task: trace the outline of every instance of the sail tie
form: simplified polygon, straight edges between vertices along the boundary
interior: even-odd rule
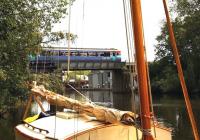
[[[152,134],[151,133],[151,129],[142,129],[143,134],[146,135],[151,136]]]

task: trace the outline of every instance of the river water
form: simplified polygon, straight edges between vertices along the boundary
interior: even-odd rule
[[[179,99],[165,96],[165,97],[154,98],[153,100],[154,104],[153,106],[154,108],[154,112],[156,117],[159,122],[173,129],[173,140],[193,140],[192,130],[191,127],[183,99]],[[107,91],[99,91],[91,92],[92,91],[83,93],[84,95],[97,104],[98,104],[123,110],[132,110],[133,108],[133,102],[131,94],[127,93],[114,93]],[[14,127],[21,121],[22,115],[24,111],[24,107],[19,107],[15,108],[11,108],[8,112],[9,113],[4,114],[4,118],[0,118],[0,140],[14,140]],[[194,113],[198,124],[196,125],[200,126],[200,99],[195,99],[197,100],[192,100],[192,104]],[[74,99],[85,100],[78,95],[73,93],[74,94],[66,95]],[[35,103],[32,106],[32,113],[38,111],[38,107]],[[137,103],[138,99],[139,98],[134,98]],[[138,107],[136,103],[136,107],[137,108]]]

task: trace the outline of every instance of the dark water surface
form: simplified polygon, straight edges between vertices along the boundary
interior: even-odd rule
[[[185,106],[183,99],[176,99],[169,97],[162,97],[164,98],[154,99],[154,111],[158,121],[162,123],[166,126],[171,127],[173,130],[173,140],[194,140],[191,127]],[[107,91],[99,91],[91,92],[92,91],[83,93],[86,96],[92,101],[105,106],[112,107],[123,110],[131,110],[133,107],[130,105],[132,104],[131,99],[131,94],[125,93],[114,93]],[[0,140],[14,140],[14,128],[21,120],[24,111],[24,107],[16,107],[18,108],[8,110],[8,113],[4,114],[4,118],[0,118]],[[197,126],[200,127],[200,98],[199,100],[195,99],[197,100],[192,100],[192,104],[194,113],[197,121]],[[69,97],[81,100],[85,100],[76,94],[70,94]],[[38,112],[38,107],[35,103],[32,106],[32,112]],[[136,97],[136,101],[138,100]]]
[[[154,110],[157,117],[159,121],[164,123],[164,124],[173,128],[173,140],[194,140],[194,137],[192,131],[191,125],[190,123],[188,114],[186,109],[185,104],[183,99],[176,99],[168,97],[166,97],[164,98],[158,99],[154,101]],[[193,111],[197,125],[198,128],[200,128],[200,99],[192,99],[191,101],[193,109]]]

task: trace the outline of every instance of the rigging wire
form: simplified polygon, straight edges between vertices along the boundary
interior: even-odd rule
[[[71,39],[70,27],[71,13],[71,0],[69,0],[68,15],[68,31],[67,35],[68,49],[68,54],[67,59],[68,57],[67,64],[67,80],[69,80],[69,76],[70,64],[70,39],[71,41],[70,37]],[[57,126],[56,121],[57,106],[57,95],[56,97],[56,107],[55,111],[56,109],[55,114],[55,122],[54,133],[54,137],[55,139],[56,131],[56,124]],[[59,57],[59,55],[57,56]],[[59,62],[59,58],[58,59]]]
[[[82,16],[82,28],[81,35],[82,33],[81,37],[82,35],[81,44],[82,49],[84,45],[84,41],[85,27],[85,0],[83,0],[83,1],[82,5],[83,3],[82,9],[82,13],[83,11]]]
[[[67,80],[68,84],[67,85],[69,86],[74,90],[81,95],[82,95],[81,93],[72,86],[69,84],[69,80],[70,76],[69,77],[70,67],[70,49],[71,45],[70,47],[71,39],[71,29],[70,31],[71,27],[71,10],[72,2],[73,1],[69,0],[69,4],[68,15],[68,31],[67,36],[68,50],[67,59],[68,57],[67,64]],[[77,135],[76,135],[78,132],[78,121],[79,123],[78,118],[76,115],[78,115],[74,113],[74,118],[73,116],[74,122],[74,139],[77,139]]]
[[[163,0],[163,4],[166,17],[168,30],[169,34],[170,42],[171,42],[172,52],[174,56],[178,73],[179,78],[183,93],[189,117],[193,132],[195,140],[199,140],[200,139],[199,136],[197,127],[193,112],[192,108],[188,94],[188,92],[185,81],[181,64],[178,51],[174,34],[173,28],[171,23],[169,14],[167,5],[166,0]]]
[[[155,139],[157,135],[156,136],[155,122],[156,121],[154,115],[153,102],[151,88],[149,72],[149,68],[147,60],[147,56],[145,46],[144,47],[145,55],[146,65],[147,77],[148,83],[147,81],[148,85],[148,89],[149,93],[148,91],[149,95],[150,106],[151,114],[153,116],[151,116],[153,123],[153,128]],[[144,43],[145,45],[145,40]],[[144,29],[143,30],[144,32]]]
[[[55,113],[54,126],[54,140],[56,136],[56,134],[57,122],[56,124],[57,120],[56,120],[57,106],[57,96],[56,94],[56,98],[55,109]],[[51,52],[51,50],[49,56],[50,54],[50,67],[52,65],[53,61],[53,56],[54,54],[53,53],[54,51]],[[54,76],[56,76],[55,73],[54,74],[53,72]],[[51,48],[52,50],[54,49],[52,48]]]
[[[156,137],[155,121],[154,112],[153,105],[152,96],[150,82],[149,71],[148,67],[147,56],[145,44],[144,29],[143,22],[142,24],[143,32],[143,36],[144,40],[143,38],[144,46],[145,55],[145,59],[146,63],[145,61],[146,65],[147,77],[148,83],[147,81],[148,85],[148,89],[149,93],[148,91],[149,95],[150,107],[152,115],[153,126],[154,130],[153,128],[154,132],[155,139]],[[136,66],[137,68],[137,65]]]
[[[57,94],[56,96],[56,100],[55,113],[55,120],[54,124],[55,122],[54,135],[54,139],[56,136],[56,132],[57,126],[56,121],[57,123],[57,117],[56,119],[58,105],[56,104],[58,104],[57,101],[58,103],[57,98]],[[57,59],[58,59],[57,62],[57,66],[59,69],[60,60],[60,56],[59,58],[60,53],[58,50],[57,56],[58,54]],[[56,75],[57,73],[57,71],[56,70],[55,76],[58,76]],[[55,52],[56,54],[56,51]]]
[[[145,54],[146,68],[147,73],[148,87],[149,95],[150,107],[152,115],[154,115],[153,103],[152,99],[152,95],[151,91],[150,82],[149,72],[147,58],[146,49],[144,45]],[[156,139],[156,135],[155,122],[155,118],[156,117],[152,116],[154,134],[154,135]],[[143,24],[142,22],[143,34],[143,39],[144,37],[144,29]],[[145,39],[143,41],[145,46]],[[136,59],[135,56],[134,58]],[[137,68],[137,65],[136,66]]]
[[[71,35],[71,32],[70,34],[71,31],[70,32],[71,23],[71,0],[69,0],[69,4],[68,17],[68,31],[67,35],[68,49],[68,57],[67,72],[67,80],[69,77],[70,63],[70,44],[71,40],[70,42],[71,38],[70,39]]]
[[[144,26],[142,22],[143,33],[143,37],[144,39],[143,40],[144,44],[143,42],[144,46],[145,58],[146,67],[147,77],[148,90],[149,96],[150,108],[152,117],[151,115],[151,117],[153,122],[154,133],[155,139],[156,137],[155,121],[154,112],[153,106],[153,102],[151,88],[150,79],[149,72],[149,68],[147,58],[146,46],[144,33],[145,31],[144,30]]]
[[[34,79],[37,83],[37,79],[38,67],[38,61],[39,63],[38,59],[39,53],[39,48],[37,46],[36,57],[36,64],[35,71],[36,73],[34,77]]]
[[[149,65],[148,67],[147,57],[146,46],[144,33],[145,31],[144,30],[144,26],[142,22],[143,34],[143,40],[144,44],[143,42],[144,46],[145,58],[146,70],[147,74],[146,72],[147,76],[147,80],[148,88],[149,100],[150,104],[151,116],[152,114],[151,118],[153,122],[153,128],[155,139],[157,135],[156,135],[155,120],[154,114],[153,103],[152,95],[151,88],[150,80],[149,71]]]
[[[38,71],[38,67],[39,59],[38,61],[39,51],[39,47],[37,47],[36,58],[36,62],[35,73],[36,71],[34,78],[34,79],[37,83],[38,77],[37,78]],[[38,104],[36,104],[37,108],[36,106],[37,110],[37,114],[38,112],[38,107],[39,109]]]
[[[56,128],[57,124],[56,119],[57,121],[56,117],[57,109],[57,94],[56,96],[56,103],[55,110],[55,114],[54,127],[55,125],[54,130],[54,140],[56,137],[56,130],[57,126]]]
[[[43,62],[44,63],[43,66],[43,73],[45,73],[46,67],[46,60],[47,62],[46,57],[47,52],[45,50],[44,55],[45,58]]]
[[[75,92],[76,90],[76,94],[77,93],[82,97],[86,99],[86,103],[87,101],[93,104],[95,103],[93,102],[83,94],[71,85],[69,84],[66,85],[70,86]]]
[[[131,68],[131,57],[130,59],[132,52],[131,54],[132,50],[131,52],[129,51],[133,49],[130,49],[130,45],[131,41],[129,40],[131,40],[130,35],[130,30],[128,22],[130,22],[130,20],[128,18],[127,7],[127,3],[125,3],[125,0],[123,0],[124,12],[125,23],[126,35],[127,46],[128,54],[128,63],[130,64],[129,68],[130,78],[131,76],[130,81],[131,84],[130,85],[132,94],[134,94],[133,91],[133,79],[132,81],[133,77],[132,78],[133,74]],[[135,109],[132,110],[135,111]]]
[[[130,49],[132,37],[131,34],[132,28],[131,30],[130,25],[129,23],[131,22],[130,18],[130,14],[127,13],[129,13],[128,10],[130,11],[129,7],[127,6],[130,6],[130,2],[129,2],[125,0],[123,0],[123,4],[124,14],[125,21],[126,37],[127,44],[128,56],[128,63],[130,64],[129,68],[130,78],[131,76],[130,81],[130,86],[133,99],[134,104],[133,105],[133,110],[135,113],[134,112],[135,116],[136,119],[136,102],[135,98],[136,99],[133,87],[134,85],[133,81],[134,79],[133,71],[131,69],[131,58],[130,59],[131,55],[133,58],[133,54],[134,54],[132,50],[131,52],[129,51],[134,49]],[[136,134],[137,140],[139,139],[138,132],[138,128],[136,123]],[[132,69],[134,69],[134,64],[132,67],[133,67]]]
[[[77,93],[82,97],[85,98],[86,101],[91,103],[94,104],[96,103],[94,103],[88,98],[74,87],[72,85],[68,83],[67,85],[69,86]],[[70,27],[71,17],[71,0],[70,0],[70,1],[69,5],[70,3],[69,11],[69,16],[68,21],[69,19],[68,24],[68,32],[70,35],[70,31],[71,25]],[[83,7],[82,20],[84,25],[85,10],[85,0],[83,0],[83,1],[82,5],[83,3],[82,9]],[[68,53],[68,72],[69,74],[70,64],[69,66],[70,62],[69,55],[71,54]],[[70,51],[70,47],[69,40],[68,41],[68,52]],[[83,31],[81,32],[84,32],[84,29],[82,25],[82,29]],[[77,50],[77,45],[76,48]],[[76,70],[75,73],[76,75]],[[69,78],[69,75],[68,76]]]

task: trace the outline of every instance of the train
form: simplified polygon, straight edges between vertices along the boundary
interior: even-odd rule
[[[69,57],[68,58],[69,51],[70,53],[70,60],[71,62],[78,61],[96,61],[94,62],[104,61],[121,62],[121,51],[117,49],[111,48],[107,49],[95,48],[70,48],[70,51],[67,50],[69,49],[62,47],[44,47],[46,48],[42,48],[41,53],[40,52],[37,56],[31,55],[29,57],[30,63],[37,63],[43,62],[41,63],[48,62],[54,63],[61,62],[67,62]]]

